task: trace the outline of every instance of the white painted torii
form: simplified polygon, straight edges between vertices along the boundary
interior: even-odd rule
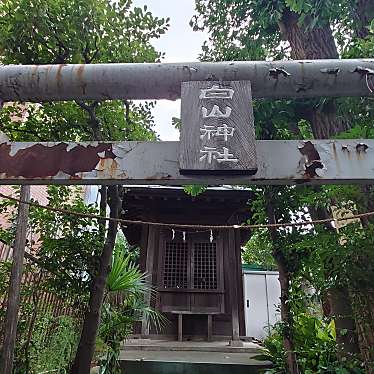
[[[179,185],[201,183],[213,185],[224,184],[318,184],[369,183],[374,180],[374,140],[256,141],[258,171],[253,175],[182,175],[179,170],[179,142],[106,142],[76,143],[72,142],[44,143],[13,143],[0,138],[0,184],[140,184]],[[292,61],[167,64],[105,64],[83,65],[44,65],[40,66],[12,65],[0,66],[0,97],[2,101],[29,101],[135,99],[175,99],[180,97],[181,82],[212,80],[218,81],[247,80],[251,82],[253,97],[282,98],[288,97],[301,98],[324,96],[374,96],[374,59],[355,60],[314,60]]]

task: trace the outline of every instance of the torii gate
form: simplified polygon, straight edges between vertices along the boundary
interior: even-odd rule
[[[319,184],[370,183],[374,178],[374,140],[351,140],[263,141],[254,139],[252,110],[250,105],[251,95],[255,98],[306,98],[322,96],[374,96],[374,59],[322,60],[169,64],[163,63],[129,64],[57,65],[28,66],[24,65],[0,66],[0,97],[2,101],[30,101],[134,99],[177,99],[182,95],[182,142],[106,142],[76,143],[72,142],[44,143],[12,143],[0,138],[0,184],[139,184],[180,185],[200,183],[213,185],[224,184]],[[227,108],[231,97],[221,97],[212,88],[233,90],[233,81],[243,83],[235,88],[245,100],[232,102],[241,115],[229,117],[218,108],[221,99]],[[229,161],[237,157],[230,150],[235,149],[241,156],[236,163]],[[227,144],[218,135],[225,131]],[[207,97],[201,96],[207,89],[213,90]],[[235,132],[229,140],[227,136],[235,126]],[[205,136],[209,130],[212,138]],[[207,140],[213,141],[213,147]]]

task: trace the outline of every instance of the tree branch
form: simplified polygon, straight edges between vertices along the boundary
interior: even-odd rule
[[[40,141],[42,141],[46,139],[44,139],[39,135],[35,132],[31,130],[24,129],[12,128],[8,128],[4,126],[3,125],[2,130],[19,132],[22,133],[26,133],[34,136]]]
[[[125,136],[125,140],[128,140],[130,133],[130,126],[132,122],[130,118],[130,102],[127,100],[123,100],[123,102],[125,109],[125,113],[126,127],[124,130]]]
[[[98,37],[96,36],[94,40],[94,44],[95,48],[91,56],[90,56],[89,52],[90,52],[89,48],[89,44],[88,41],[86,41],[85,48],[83,52],[82,53],[84,60],[86,64],[91,64],[98,54],[99,53],[99,49],[97,45]]]
[[[49,13],[50,12],[46,12],[47,17],[50,25],[50,27],[53,32],[53,36],[57,43],[57,45],[59,49],[58,54],[54,63],[62,64],[65,63],[69,55],[69,50],[60,38],[59,33],[55,26],[56,22],[52,20],[52,18]]]
[[[76,103],[84,110],[88,113],[89,117],[89,122],[88,122],[92,130],[93,134],[95,140],[99,140],[99,141],[103,140],[102,137],[100,126],[100,122],[96,115],[95,111],[99,103],[99,101],[95,101],[90,105],[87,104],[80,100],[75,100]]]

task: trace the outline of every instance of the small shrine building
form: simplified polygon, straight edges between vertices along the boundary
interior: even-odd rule
[[[252,197],[252,192],[246,190],[210,189],[195,197],[186,194],[182,188],[164,187],[131,187],[127,189],[123,201],[124,219],[163,223],[167,225],[130,224],[122,229],[130,245],[137,245],[140,249],[140,266],[142,271],[147,272],[149,281],[157,291],[155,298],[149,297],[150,305],[164,313],[171,322],[161,332],[156,330],[143,321],[141,333],[143,337],[190,339],[230,339],[232,345],[240,345],[240,336],[245,335],[242,270],[241,263],[241,248],[249,238],[249,231],[232,228],[211,229],[207,228],[172,227],[172,224],[201,225],[240,225],[250,217],[250,207],[248,203]]]

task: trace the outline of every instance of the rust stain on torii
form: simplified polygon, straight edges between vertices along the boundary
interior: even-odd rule
[[[0,134],[0,184],[116,184],[124,182],[128,184],[148,184],[183,185],[195,183],[212,185],[233,184],[318,184],[372,183],[374,179],[374,140],[316,140],[299,142],[299,140],[262,140],[256,141],[259,158],[259,170],[254,176],[201,176],[187,177],[180,174],[178,160],[180,146],[179,142],[86,142],[82,143],[68,142],[47,143],[19,142],[13,143]]]
[[[39,178],[52,177],[61,172],[69,175],[73,178],[79,178],[77,173],[88,172],[93,171],[102,159],[110,159],[114,160],[116,156],[113,152],[111,143],[101,143],[97,145],[89,145],[85,146],[78,144],[69,149],[69,144],[65,143],[60,143],[50,146],[43,144],[35,144],[29,147],[19,149],[12,152],[12,146],[8,143],[2,143],[0,146],[0,173],[8,177]]]
[[[315,170],[319,169],[323,169],[324,167],[319,153],[312,142],[310,141],[305,141],[303,146],[299,147],[299,151],[305,158],[304,168],[305,167],[304,177],[308,179],[318,177],[317,171]]]
[[[77,80],[78,80],[80,85],[82,89],[82,94],[85,95],[86,93],[86,88],[87,84],[84,80],[83,78],[85,67],[85,66],[86,65],[82,64],[78,66],[76,73]]]

